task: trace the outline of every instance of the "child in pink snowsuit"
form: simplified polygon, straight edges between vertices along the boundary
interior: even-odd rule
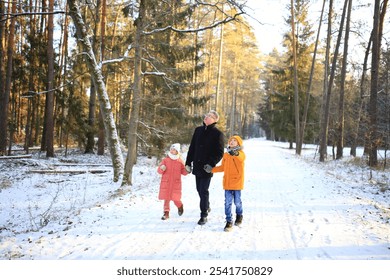
[[[161,200],[164,200],[164,214],[161,219],[165,220],[169,218],[170,206],[170,201],[173,201],[178,209],[178,214],[181,216],[183,213],[183,204],[181,200],[182,192],[182,188],[181,175],[187,175],[188,173],[185,168],[184,162],[180,154],[180,144],[175,142],[170,148],[170,150],[165,158],[160,163],[157,170],[159,174],[162,174],[158,198]]]

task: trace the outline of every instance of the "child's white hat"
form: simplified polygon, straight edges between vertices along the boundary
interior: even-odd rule
[[[170,149],[174,149],[178,152],[180,152],[180,144],[179,143],[175,143],[171,145]]]

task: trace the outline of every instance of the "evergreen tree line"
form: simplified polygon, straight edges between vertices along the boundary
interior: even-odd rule
[[[97,63],[100,66],[121,144],[127,145],[131,114],[134,109],[135,65],[135,47],[142,39],[141,82],[137,129],[137,152],[149,155],[160,155],[171,142],[188,143],[195,125],[201,124],[204,113],[211,109],[217,109],[221,115],[221,126],[227,134],[240,133],[246,137],[257,136],[259,129],[255,119],[256,104],[260,102],[259,93],[260,59],[253,32],[242,16],[241,6],[233,1],[211,1],[207,4],[197,1],[133,1],[97,0],[93,1],[77,1]],[[67,1],[5,1],[1,0],[1,35],[0,56],[2,111],[6,116],[2,124],[1,143],[0,148],[1,154],[10,154],[12,145],[23,143],[26,150],[37,145],[51,157],[55,153],[47,151],[53,146],[63,147],[77,145],[88,153],[96,152],[103,155],[106,141],[102,115],[95,82],[86,64],[86,59],[71,18]],[[136,26],[141,22],[140,13],[141,4],[145,9],[141,39],[136,39]],[[48,130],[53,131],[52,144],[47,136]],[[52,129],[46,129],[50,118],[53,122]],[[49,45],[53,51],[50,57]]]
[[[321,162],[326,158],[326,145],[338,147],[333,158],[342,158],[344,145],[352,146],[351,152],[356,154],[356,147],[362,144],[366,149],[371,167],[378,164],[377,148],[388,150],[390,130],[388,79],[390,53],[382,38],[388,0],[377,0],[370,6],[374,12],[374,21],[365,45],[366,57],[354,64],[348,54],[356,45],[348,45],[349,33],[360,31],[351,16],[361,5],[360,1],[344,0],[342,8],[334,7],[333,0],[323,0],[321,16],[314,24],[309,20],[309,0],[292,0],[286,8],[286,24],[288,28],[283,41],[285,52],[275,50],[267,56],[261,56],[252,30],[245,18],[245,1],[193,1],[175,0],[162,1],[144,0],[132,1],[98,0],[90,1],[40,0],[0,1],[0,155],[12,154],[13,144],[22,144],[27,153],[31,147],[38,146],[49,157],[55,156],[54,147],[78,146],[87,153],[103,154],[108,146],[116,171],[113,178],[117,181],[124,171],[123,185],[131,184],[132,167],[138,155],[160,156],[171,142],[188,143],[195,126],[201,124],[203,114],[214,108],[221,114],[220,126],[227,136],[236,133],[246,138],[260,136],[263,130],[268,139],[289,141],[292,148],[296,142],[296,153],[300,154],[303,143],[318,143]],[[127,146],[127,159],[123,161],[120,151]],[[327,32],[326,40],[319,37],[321,28]]]
[[[385,157],[390,144],[390,125],[389,66],[388,62],[390,53],[388,42],[382,39],[384,28],[386,24],[386,10],[388,1],[356,1],[347,0],[341,1],[342,7],[337,6],[331,1],[323,0],[321,14],[314,25],[309,18],[310,0],[296,0],[286,6],[286,25],[288,30],[285,34],[283,45],[287,52],[281,52],[276,49],[266,58],[262,78],[265,82],[265,95],[258,108],[261,125],[268,139],[288,141],[291,149],[296,142],[296,153],[301,154],[302,143],[314,143],[319,145],[320,162],[327,158],[327,146],[334,147],[331,158],[336,159],[343,157],[343,146],[351,147],[351,154],[356,156],[356,146],[364,146],[369,166],[377,166],[379,162],[386,164],[386,158],[378,157],[378,149],[385,150]],[[363,8],[373,11],[374,20],[366,31],[367,24],[352,16]],[[365,39],[363,46],[357,46],[350,43],[350,34],[355,34]],[[365,55],[358,61],[350,53],[360,47]],[[296,51],[296,61],[294,64],[293,50],[294,44]],[[294,79],[294,69],[298,75],[295,83]],[[298,128],[301,133],[296,134]]]

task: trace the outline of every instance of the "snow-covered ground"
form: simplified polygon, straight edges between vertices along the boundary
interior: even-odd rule
[[[341,161],[318,162],[318,157],[314,158],[316,146],[306,146],[301,157],[296,156],[293,150],[287,149],[288,144],[253,139],[245,141],[245,151],[247,155],[245,188],[243,192],[244,223],[229,233],[224,232],[224,196],[222,188],[222,174],[215,174],[210,187],[211,210],[208,223],[203,226],[196,225],[199,218],[199,201],[193,174],[183,177],[183,191],[184,215],[179,217],[172,202],[171,218],[165,222],[161,220],[162,202],[157,199],[160,175],[156,172],[156,159],[140,158],[134,170],[134,185],[129,192],[118,195],[119,183],[112,183],[112,172],[71,174],[33,174],[31,170],[68,169],[109,169],[109,158],[79,154],[58,157],[54,159],[25,159],[0,161],[1,176],[0,187],[0,259],[57,260],[61,259],[114,260],[150,260],[259,259],[306,260],[329,259],[344,260],[390,259],[390,173],[376,170],[371,172],[365,165],[348,157]],[[71,165],[89,162],[90,166]]]
[[[183,176],[183,192],[184,216],[178,216],[176,207],[171,203],[171,218],[165,221],[161,220],[163,203],[157,199],[160,176],[156,171],[157,159],[140,158],[134,169],[132,189],[117,193],[120,183],[113,183],[109,157],[101,157],[74,152],[66,157],[59,155],[53,159],[38,158],[35,154],[32,159],[0,160],[0,260],[7,260],[190,260],[390,260],[390,172],[381,170],[370,171],[360,159],[353,159],[347,156],[342,160],[319,163],[315,153],[317,147],[306,145],[300,157],[284,143],[271,142],[260,139],[244,140],[246,156],[246,178],[243,192],[244,220],[242,226],[234,228],[232,232],[224,232],[224,194],[222,188],[222,173],[214,174],[210,189],[211,210],[208,223],[202,227],[197,224],[199,217],[199,200],[193,175]],[[87,173],[38,174],[31,171],[38,170],[67,170],[91,170]],[[98,169],[108,172],[93,173]]]

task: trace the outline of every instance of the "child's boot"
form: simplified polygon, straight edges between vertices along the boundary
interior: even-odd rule
[[[237,226],[241,225],[243,219],[243,215],[238,215],[237,214],[236,219],[234,224]]]
[[[179,216],[183,215],[184,209],[183,208],[183,204],[179,207],[178,208],[178,214]]]
[[[232,222],[227,222],[225,226],[224,231],[227,232],[231,231],[233,226]]]
[[[161,219],[164,220],[170,219],[169,218],[169,212],[168,211],[164,211],[164,214]]]

